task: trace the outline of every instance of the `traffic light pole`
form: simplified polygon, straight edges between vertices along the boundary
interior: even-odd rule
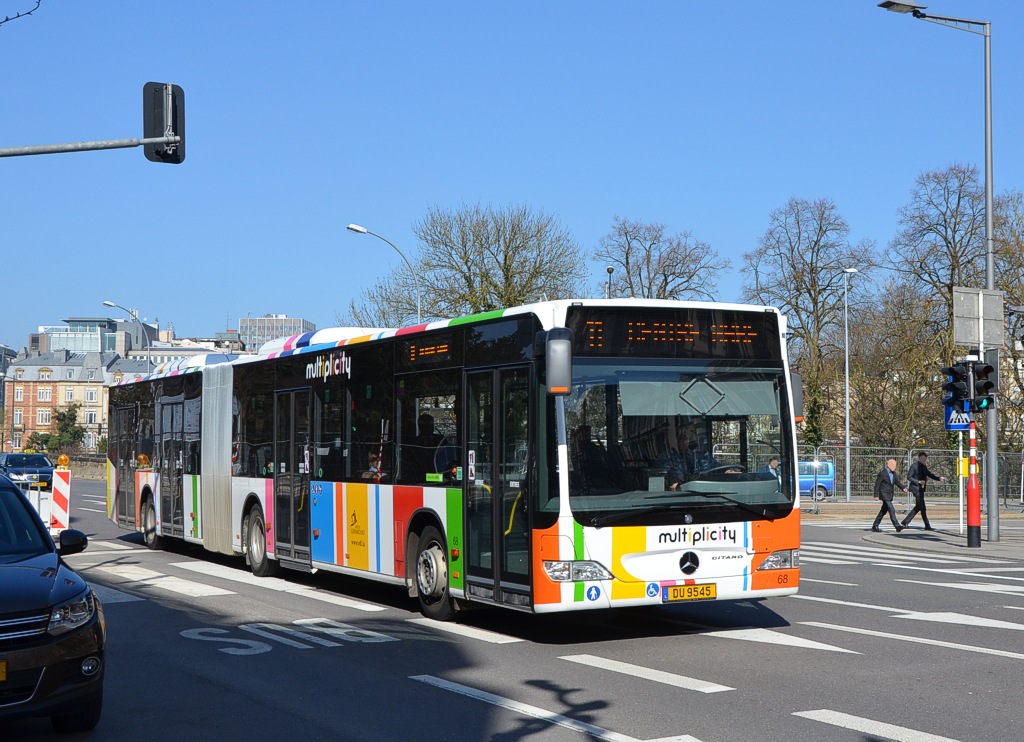
[[[37,145],[5,148],[0,148],[0,157],[7,157],[59,153],[116,149],[121,148],[130,148],[148,145],[162,145],[179,144],[183,139],[178,136],[166,136],[164,137],[113,139],[60,144]]]

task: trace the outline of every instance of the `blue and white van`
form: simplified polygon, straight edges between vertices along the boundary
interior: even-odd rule
[[[823,500],[833,495],[835,488],[835,466],[833,461],[798,461],[798,468],[799,488],[802,496],[809,495],[813,492],[815,500]]]

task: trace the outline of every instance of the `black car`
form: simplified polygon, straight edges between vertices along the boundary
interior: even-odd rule
[[[52,485],[54,466],[48,457],[39,453],[0,453],[0,473],[5,475],[23,488],[50,490]]]
[[[8,719],[33,716],[48,716],[57,732],[76,732],[94,729],[101,715],[104,670],[105,624],[102,606],[87,583],[65,563],[62,557],[85,550],[88,540],[83,532],[71,529],[60,532],[58,547],[24,493],[8,479],[0,475],[0,723]]]

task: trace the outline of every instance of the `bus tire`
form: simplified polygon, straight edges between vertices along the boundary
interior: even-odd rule
[[[278,562],[269,559],[266,547],[267,540],[265,520],[260,506],[255,506],[251,510],[246,521],[245,535],[246,557],[247,562],[253,574],[260,577],[271,576],[277,572]]]
[[[157,519],[155,511],[155,506],[152,497],[147,497],[144,502],[142,508],[142,521],[144,541],[146,547],[152,550],[160,550],[163,546],[163,539],[157,532]]]
[[[438,529],[433,526],[427,526],[421,534],[418,543],[415,569],[417,593],[423,615],[434,620],[443,621],[451,620],[455,614],[455,604],[449,592],[447,550],[445,539]]]

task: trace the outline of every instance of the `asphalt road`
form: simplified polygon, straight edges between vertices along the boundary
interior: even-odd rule
[[[422,620],[414,602],[394,587],[323,574],[253,579],[240,559],[221,558],[184,545],[156,553],[104,519],[101,482],[80,481],[72,485],[72,525],[91,534],[89,550],[68,560],[95,585],[106,607],[109,641],[104,716],[92,740],[577,740],[814,740],[1020,740],[1024,724],[1024,561],[1015,558],[917,552],[864,541],[866,521],[804,523],[801,592],[795,597],[737,604],[696,604],[646,611],[579,613],[552,619],[500,610],[475,610],[453,625]],[[0,740],[56,738],[45,719],[0,724]]]

